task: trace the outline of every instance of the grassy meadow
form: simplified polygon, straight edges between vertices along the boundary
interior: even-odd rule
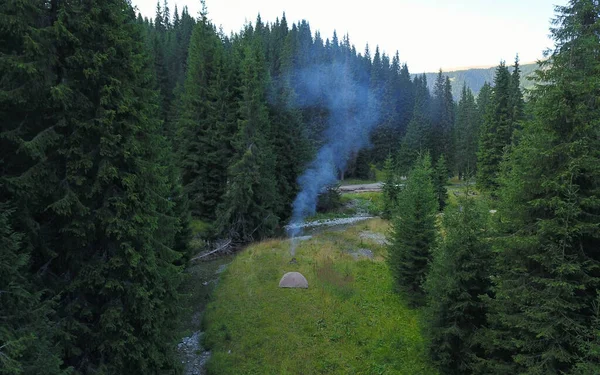
[[[349,228],[343,232],[325,232],[299,243],[296,252],[297,264],[290,264],[290,240],[271,240],[253,245],[239,253],[224,273],[203,317],[204,346],[213,352],[207,368],[208,374],[428,374],[437,373],[427,358],[425,344],[420,332],[419,312],[407,307],[392,289],[392,279],[385,262],[386,248],[381,242],[381,235],[389,231],[387,222],[380,219],[373,219]],[[290,271],[299,271],[308,279],[309,289],[279,289],[278,283],[283,274]],[[359,249],[370,250],[374,258],[361,257],[351,254]]]

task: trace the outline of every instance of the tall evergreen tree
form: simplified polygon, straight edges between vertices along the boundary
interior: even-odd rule
[[[248,36],[242,51],[243,57],[241,64],[241,84],[239,89],[241,94],[238,110],[238,130],[233,141],[235,150],[228,172],[227,187],[224,198],[219,210],[219,226],[222,232],[229,232],[234,239],[241,242],[248,242],[272,234],[279,220],[276,211],[281,201],[276,192],[274,171],[276,166],[276,160],[267,138],[271,130],[271,126],[265,101],[265,93],[267,81],[261,39]]]
[[[563,373],[596,373],[598,369],[597,353],[598,347],[597,303],[600,278],[600,256],[597,249],[600,245],[600,232],[598,228],[600,172],[600,148],[598,132],[600,81],[590,77],[597,77],[600,66],[598,47],[600,43],[600,3],[590,0],[572,0],[565,6],[557,7],[558,14],[551,32],[556,44],[555,48],[537,72],[537,83],[532,95],[535,120],[524,125],[523,134],[511,153],[503,175],[500,193],[501,236],[498,241],[499,256],[494,286],[495,298],[490,301],[490,327],[484,340],[488,345],[488,354],[481,360],[485,373],[554,374]]]
[[[512,111],[511,117],[515,127],[516,127],[518,122],[523,119],[524,115],[524,109],[525,105],[522,92],[520,86],[521,82],[521,72],[518,55],[517,55],[513,66],[513,70],[511,74],[510,104]]]
[[[392,243],[389,247],[388,263],[393,274],[397,290],[405,294],[412,305],[421,305],[424,301],[424,294],[423,285],[431,258],[431,252],[435,242],[436,233],[435,220],[438,207],[432,180],[431,160],[428,153],[417,160],[407,179],[405,189],[399,194],[397,211],[392,218]]]
[[[442,69],[440,70],[437,77],[434,87],[433,97],[431,103],[431,117],[432,121],[431,142],[431,151],[433,160],[437,160],[441,154],[448,156],[452,154],[453,148],[452,135],[452,131],[454,124],[454,104],[452,94],[451,84],[448,77],[443,75]]]
[[[473,177],[476,169],[476,157],[478,145],[479,131],[481,119],[475,99],[471,91],[465,84],[461,93],[461,97],[458,104],[457,113],[456,125],[454,129],[454,139],[455,149],[454,153],[456,170],[457,170],[459,178],[466,178]]]
[[[443,374],[468,374],[477,373],[473,365],[477,357],[484,352],[475,339],[475,333],[486,324],[487,306],[481,296],[489,294],[491,285],[489,263],[492,256],[489,228],[489,214],[480,202],[466,196],[459,199],[459,206],[451,206],[446,209],[442,225],[445,235],[434,251],[431,269],[426,282],[427,301],[426,314],[428,325],[426,330],[429,341],[429,351]]]
[[[382,217],[390,219],[394,213],[395,213],[399,195],[402,189],[401,182],[394,164],[393,158],[389,155],[384,164],[384,168],[385,180],[382,189],[384,207]]]
[[[17,158],[2,158],[2,184],[10,194],[15,211],[9,217],[15,224],[5,234],[13,230],[23,234],[21,243],[40,282],[57,302],[55,327],[61,330],[60,344],[64,365],[82,373],[112,373],[148,371],[173,368],[172,345],[172,317],[176,309],[179,269],[174,264],[181,255],[170,248],[172,236],[166,239],[163,232],[176,233],[179,225],[168,197],[172,187],[166,175],[164,153],[168,146],[161,135],[156,92],[152,90],[153,79],[141,25],[137,24],[130,3],[119,0],[78,3],[51,2],[40,5],[38,23],[46,26],[43,34],[27,27],[32,38],[17,39],[17,43],[38,40],[24,45],[24,57],[29,59],[29,69],[12,76],[13,81],[3,79],[3,90],[19,88],[10,98],[2,94],[2,110],[10,114],[3,123],[2,138],[8,147],[1,151],[20,150]],[[52,373],[58,362],[48,353],[47,368],[36,373]],[[19,91],[35,100],[24,102],[16,95]],[[3,64],[17,57],[13,53]],[[40,346],[46,341],[40,334]],[[40,310],[40,321],[46,314]]]
[[[29,253],[23,242],[23,234],[15,232],[10,224],[16,211],[4,202],[0,207],[0,314],[2,322],[0,330],[0,375],[37,374],[62,374],[59,348],[53,342],[59,334],[51,320],[53,316],[53,307],[50,302],[43,299],[43,292],[34,281],[34,275],[29,269]]]
[[[217,207],[222,203],[227,181],[227,169],[234,150],[229,146],[235,131],[236,114],[235,101],[237,88],[233,87],[236,82],[222,42],[216,33],[212,24],[203,16],[196,25],[190,42],[187,72],[184,89],[180,95],[178,106],[177,126],[180,137],[179,150],[182,167],[182,182],[190,201],[190,209],[194,216],[212,220],[216,218]]]
[[[49,299],[52,295],[37,275],[43,274],[37,259],[40,248],[50,252],[52,247],[44,241],[43,233],[47,231],[49,220],[41,221],[48,203],[48,181],[54,181],[47,156],[58,145],[59,137],[48,117],[56,109],[51,98],[52,83],[56,76],[51,68],[54,57],[52,41],[48,36],[52,34],[51,21],[58,11],[45,7],[43,3],[35,1],[1,2],[0,8],[0,115],[3,119],[0,123],[0,374],[7,375],[61,374],[61,349],[54,343],[61,331],[55,320],[55,306]]]
[[[432,180],[434,188],[436,198],[438,202],[438,207],[441,212],[445,208],[448,195],[446,186],[448,183],[448,178],[449,172],[445,158],[442,153],[436,162],[433,172],[432,176]]]
[[[511,95],[512,89],[510,73],[504,62],[501,62],[496,71],[494,82],[494,86],[491,101],[485,114],[484,120],[481,131],[479,147],[477,158],[478,162],[477,175],[477,183],[480,188],[486,190],[495,190],[498,184],[497,180],[499,171],[499,166],[506,147],[511,143],[514,126],[512,119],[513,109],[511,106]]]
[[[492,94],[493,90],[491,85],[486,81],[479,92],[477,96],[477,105],[479,112],[480,121],[483,122],[487,109],[488,111],[488,106],[491,102]]]
[[[425,75],[415,77],[414,83],[415,97],[412,119],[408,125],[406,135],[403,137],[398,156],[398,166],[399,172],[403,174],[408,172],[419,155],[431,149],[432,145],[431,126],[430,115],[429,111],[431,100],[429,92],[427,88],[427,83]]]

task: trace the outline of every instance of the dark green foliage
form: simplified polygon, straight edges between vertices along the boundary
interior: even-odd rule
[[[430,150],[433,160],[437,160],[442,154],[451,160],[453,159],[453,139],[452,134],[453,132],[455,112],[454,103],[451,92],[451,84],[448,77],[443,75],[442,71],[440,70],[435,83],[431,105],[431,139]]]
[[[378,90],[379,110],[381,120],[379,126],[374,129],[371,138],[373,146],[371,152],[372,158],[371,162],[381,166],[388,154],[397,154],[401,141],[401,137],[405,132],[411,117],[413,104],[412,101],[412,84],[407,66],[401,66],[399,55],[397,52],[392,59],[391,64],[389,62],[389,58],[384,54],[377,70],[372,70],[372,76],[375,74],[376,80],[372,77],[370,83],[374,87],[383,87]],[[373,72],[377,71],[377,75]]]
[[[57,143],[58,136],[43,114],[52,106],[50,99],[50,85],[53,77],[49,70],[49,65],[52,58],[50,40],[46,37],[52,30],[43,20],[48,14],[40,2],[33,1],[1,2],[0,7],[0,85],[0,138],[0,374],[12,375],[61,374],[60,347],[55,345],[56,336],[61,332],[53,321],[55,305],[49,300],[43,284],[36,275],[40,270],[35,251],[42,248],[49,252],[49,246],[39,237],[47,230],[48,221],[41,223],[35,219],[46,206],[51,172],[45,156]]]
[[[97,371],[106,373],[140,371],[172,367],[172,318],[176,310],[179,269],[174,264],[182,255],[172,250],[172,240],[163,234],[177,232],[177,220],[172,214],[172,203],[168,200],[171,189],[165,170],[167,166],[163,153],[168,146],[161,135],[160,121],[156,117],[158,109],[155,92],[151,90],[153,80],[140,33],[126,2],[114,0],[93,2],[80,9],[65,5],[55,27],[69,30],[74,42],[72,53],[79,58],[64,57],[67,62],[63,80],[66,99],[76,98],[59,117],[65,126],[61,131],[63,140],[57,154],[52,156],[54,167],[67,184],[49,206],[59,233],[56,244],[57,252],[50,266],[53,275],[62,275],[56,282],[55,288],[62,291],[60,313],[65,316],[65,329],[70,336],[65,337],[66,363],[83,372]]]
[[[588,335],[582,338],[580,345],[580,353],[577,359],[574,367],[573,374],[583,375],[596,374],[600,373],[600,294],[597,290],[596,293],[598,296],[595,302],[591,306],[591,323],[588,329]]]
[[[443,211],[446,205],[446,201],[448,196],[446,185],[448,184],[448,177],[449,173],[446,161],[444,155],[442,154],[437,161],[434,168],[432,176],[432,180],[434,188],[436,198],[438,202],[439,211]]]
[[[467,179],[474,176],[476,168],[476,162],[479,137],[479,130],[482,118],[479,113],[479,110],[472,92],[464,85],[458,105],[457,114],[456,125],[454,129],[455,157],[455,167],[460,179]],[[480,95],[486,95],[486,89],[482,89]]]
[[[494,289],[495,297],[490,303],[490,327],[484,336],[488,351],[482,362],[482,373],[552,374],[563,373],[596,373],[598,368],[598,286],[600,282],[600,234],[598,230],[600,165],[599,123],[600,109],[597,99],[600,92],[598,48],[600,41],[600,6],[596,0],[569,1],[567,6],[557,8],[558,14],[552,34],[557,46],[537,74],[536,88],[532,93],[535,120],[525,124],[518,143],[510,154],[501,179],[500,199],[501,233],[497,247],[499,254]]]
[[[406,186],[399,195],[397,209],[392,218],[392,243],[389,247],[388,263],[394,277],[396,289],[403,293],[412,305],[421,305],[424,301],[424,293],[423,286],[431,257],[432,249],[435,243],[436,233],[435,223],[438,206],[432,181],[431,161],[428,154],[417,160],[406,181]]]
[[[227,187],[223,201],[219,209],[219,225],[222,232],[228,232],[235,239],[242,242],[247,242],[271,235],[280,218],[276,214],[281,201],[277,194],[274,171],[276,162],[272,148],[267,137],[272,129],[264,99],[266,87],[266,74],[264,70],[263,53],[260,39],[255,38],[248,41],[242,52],[243,56],[241,64],[241,84],[239,88],[241,95],[238,111],[238,130],[234,139],[234,154],[228,172]],[[257,27],[255,33],[261,32]]]
[[[501,62],[497,69],[490,102],[487,106],[482,127],[481,126],[479,148],[477,156],[477,184],[482,190],[494,191],[498,185],[498,177],[501,161],[505,152],[512,142],[513,134],[518,122],[522,120],[524,106],[521,92],[517,82],[513,81],[519,79],[518,60],[517,58],[516,68],[512,76],[505,64]]]
[[[205,18],[196,24],[190,43],[187,74],[183,90],[179,97],[177,121],[179,150],[182,172],[182,181],[186,193],[190,200],[190,210],[194,216],[211,220],[215,219],[218,205],[222,203],[227,177],[227,169],[234,150],[230,145],[236,126],[236,93],[234,76],[222,42],[211,24]]]
[[[53,298],[57,303],[51,326],[61,331],[57,342],[65,367],[71,366],[77,372],[118,373],[174,368],[172,328],[178,293],[179,268],[174,265],[181,253],[171,250],[181,226],[174,214],[174,204],[169,199],[177,181],[167,176],[169,146],[162,136],[161,123],[158,119],[158,97],[152,89],[154,81],[141,26],[135,20],[131,6],[126,1],[112,0],[81,3],[52,2],[40,7],[30,26],[47,25],[43,33],[28,29],[33,39],[14,49],[31,63],[24,71],[25,65],[6,65],[10,79],[3,80],[2,111],[8,114],[2,128],[3,151],[13,156],[2,158],[2,182],[15,210],[11,216],[12,228],[22,234],[21,248],[29,255],[30,280],[36,282],[40,292],[32,293],[31,304],[34,309],[38,299]],[[38,353],[47,356],[47,369],[50,373],[59,363],[49,350]],[[44,327],[37,330],[40,347],[45,344]],[[23,96],[5,93],[16,88]],[[40,306],[40,321],[47,315]],[[2,38],[2,48],[9,48]]]
[[[477,106],[479,114],[480,120],[483,121],[485,115],[488,109],[488,107],[491,102],[493,90],[491,85],[486,82],[481,89],[477,97]]]
[[[408,125],[407,131],[402,141],[397,160],[398,169],[401,174],[405,174],[411,169],[412,165],[419,155],[432,148],[432,138],[431,123],[429,113],[431,97],[427,88],[427,84],[425,76],[417,76],[414,81],[415,97],[412,119]]]
[[[316,208],[317,212],[328,212],[340,208],[342,204],[341,201],[341,194],[339,190],[338,186],[328,186],[326,191],[320,194],[318,198],[317,206]]]
[[[427,333],[431,355],[443,374],[467,374],[478,373],[472,368],[476,357],[482,353],[481,347],[474,338],[476,332],[485,325],[487,306],[481,296],[489,294],[491,285],[489,265],[492,257],[489,228],[488,224],[490,215],[480,201],[465,196],[459,199],[458,206],[449,206],[445,212],[442,226],[444,237],[434,251],[431,269],[428,275],[426,284],[427,300],[426,315],[428,322]]]
[[[32,281],[28,268],[29,264],[29,255],[22,242],[24,234],[14,232],[10,225],[15,211],[6,204],[0,204],[0,314],[2,323],[0,329],[0,374],[4,375],[31,374],[61,374],[60,368],[61,362],[58,349],[53,343],[54,336],[59,333],[52,326],[50,322],[53,311],[52,306],[49,301],[44,301],[42,297],[43,292],[36,289],[36,285]]]
[[[399,176],[393,160],[390,154],[384,164],[384,168],[385,180],[382,188],[383,198],[383,204],[384,204],[382,216],[387,219],[391,218],[396,209],[399,194],[401,193],[403,187],[403,183]]]
[[[275,171],[277,191],[282,203],[277,210],[277,214],[283,221],[287,220],[290,214],[289,206],[295,197],[298,191],[296,180],[312,156],[305,122],[301,110],[293,108],[295,93],[292,86],[292,73],[294,57],[290,51],[286,49],[286,41],[289,41],[288,25],[284,15],[281,22],[271,26],[271,38],[265,38],[268,45],[267,52],[270,56],[272,82],[268,87],[269,105],[269,115],[271,126],[269,137],[277,162]]]

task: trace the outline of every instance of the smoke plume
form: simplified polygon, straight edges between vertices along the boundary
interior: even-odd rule
[[[325,134],[325,143],[318,151],[315,158],[298,180],[300,191],[293,203],[293,211],[288,233],[293,238],[298,235],[305,218],[315,213],[318,196],[322,189],[337,182],[337,171],[344,170],[351,155],[369,144],[369,135],[379,118],[378,103],[366,84],[361,84],[361,72],[353,71],[348,63],[333,63],[326,65],[317,65],[299,72],[293,80],[297,82],[295,90],[299,107],[322,107],[328,111],[328,119]],[[294,246],[292,246],[292,257],[294,254]]]

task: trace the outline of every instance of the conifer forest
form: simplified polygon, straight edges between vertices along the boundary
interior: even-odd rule
[[[191,267],[201,270],[222,251],[233,259],[209,297],[202,320],[203,340],[194,339],[214,354],[199,374],[600,374],[600,0],[571,0],[555,8],[555,19],[547,26],[554,45],[527,78],[526,90],[519,55],[508,56],[495,67],[493,79],[474,89],[465,83],[459,88],[441,69],[436,75],[412,74],[398,51],[389,55],[376,45],[355,46],[347,34],[320,35],[307,20],[265,19],[255,15],[239,30],[228,35],[210,19],[210,1],[198,15],[159,0],[154,19],[142,16],[129,0],[0,0],[0,375],[141,374],[188,374],[177,348],[195,280]],[[263,321],[252,339],[240,328],[257,323],[244,321],[245,313],[276,317],[277,296],[293,291],[294,303],[318,288],[320,301],[338,300],[334,315],[309,315],[311,327],[291,332],[285,341],[301,335],[305,346],[329,345],[333,360],[304,352],[298,361],[322,361],[310,368],[286,364],[284,348],[254,360],[250,353],[275,340],[277,330]],[[371,232],[360,232],[360,250],[374,259],[351,260],[344,247],[351,247],[343,232],[316,234],[307,242],[298,242],[305,223],[331,217],[366,201]],[[363,280],[386,300],[386,319],[393,319],[396,310],[414,317],[414,335],[388,345],[385,336],[362,326],[369,304],[360,287]],[[267,261],[277,250],[285,271],[302,269],[310,284],[308,290],[277,290],[277,282],[284,272]],[[380,184],[377,192],[347,194],[339,187],[347,184]],[[234,287],[236,270],[243,267],[256,293]],[[310,246],[332,249],[332,255],[314,260],[305,253]],[[365,244],[379,225],[384,241],[371,247]],[[358,364],[335,362],[335,358],[350,353],[350,344]],[[408,339],[415,343],[419,354],[407,355]],[[411,355],[424,363],[406,371]],[[234,304],[250,297],[257,305]]]

